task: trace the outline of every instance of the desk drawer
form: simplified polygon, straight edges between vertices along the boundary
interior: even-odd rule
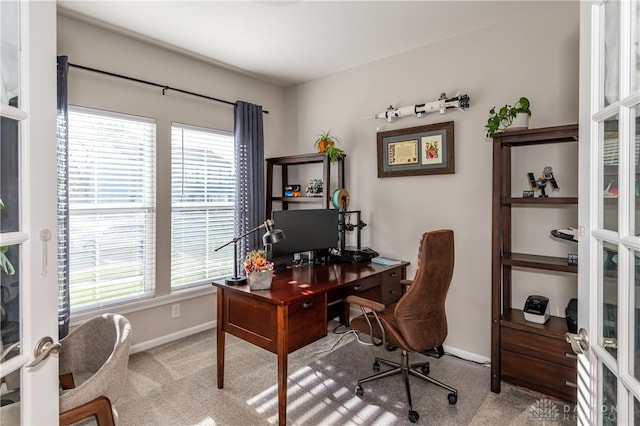
[[[309,298],[301,302],[294,303],[288,307],[289,348],[287,352],[290,353],[302,347],[323,337],[327,334],[327,308],[326,299],[324,294],[320,294]]]
[[[384,273],[382,277],[381,296],[382,300],[381,301],[384,305],[388,305],[394,303],[398,301],[402,294],[400,281],[402,278],[402,268],[396,268],[391,270]]]
[[[330,304],[335,302],[344,300],[347,296],[356,294],[360,296],[381,302],[381,292],[380,290],[383,278],[379,275],[375,275],[344,285],[330,291],[328,301]]]

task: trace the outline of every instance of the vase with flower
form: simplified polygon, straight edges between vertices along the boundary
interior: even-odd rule
[[[244,269],[247,276],[248,283],[251,290],[257,290],[270,289],[273,275],[274,264],[267,260],[264,250],[253,250],[247,254],[244,264]]]

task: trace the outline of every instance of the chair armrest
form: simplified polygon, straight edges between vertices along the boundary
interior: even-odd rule
[[[357,296],[352,295],[347,297],[346,301],[349,303],[356,304],[361,306],[372,310],[376,312],[381,312],[385,309],[385,305],[381,303]]]
[[[414,280],[404,279],[399,280],[401,287],[401,294],[404,294],[412,284]]]

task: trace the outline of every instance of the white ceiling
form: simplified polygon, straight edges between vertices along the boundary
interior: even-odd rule
[[[125,1],[121,0],[99,1],[76,1],[58,0],[59,12],[77,17],[169,47],[217,64],[247,73],[275,84],[285,86],[314,79],[394,55],[535,12],[546,7],[545,1],[481,1],[255,1]],[[487,50],[499,53],[500,40],[496,40],[497,46]]]

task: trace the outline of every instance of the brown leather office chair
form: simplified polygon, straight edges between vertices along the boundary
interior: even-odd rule
[[[351,325],[357,332],[368,334],[378,346],[384,344],[387,349],[398,348],[402,350],[400,363],[393,362],[376,357],[373,366],[374,371],[380,371],[380,362],[394,368],[359,380],[356,389],[357,396],[363,396],[363,383],[401,373],[404,378],[409,408],[408,416],[410,421],[415,423],[419,418],[419,414],[413,410],[409,382],[409,374],[435,384],[449,391],[448,400],[451,405],[457,403],[457,390],[429,376],[429,362],[409,364],[408,352],[421,352],[427,355],[439,357],[445,354],[442,345],[447,335],[447,325],[445,309],[445,301],[454,269],[454,235],[452,230],[437,230],[423,234],[420,244],[416,275],[405,293],[396,303],[386,306],[380,303],[356,296],[348,296],[347,302],[359,305],[364,313],[351,321]]]

